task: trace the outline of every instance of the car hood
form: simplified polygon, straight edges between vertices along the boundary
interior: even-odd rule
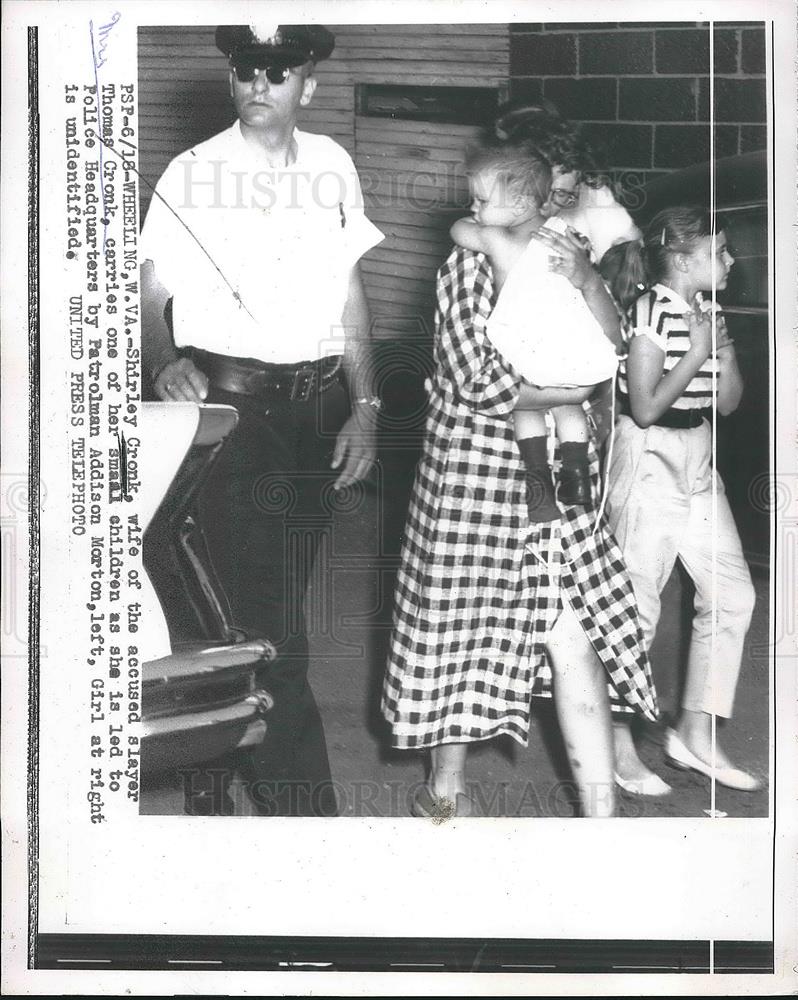
[[[763,203],[767,197],[767,152],[763,150],[715,160],[715,199],[718,210],[734,205]],[[643,226],[654,214],[666,207],[682,204],[710,204],[711,190],[711,163],[705,162],[658,177],[644,187],[645,197],[642,205],[632,213],[638,225]]]

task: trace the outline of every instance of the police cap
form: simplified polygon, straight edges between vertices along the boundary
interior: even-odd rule
[[[234,62],[238,60],[255,61],[267,59],[271,62],[289,67],[301,65],[309,61],[318,62],[329,57],[335,45],[334,35],[321,25],[222,25],[216,28],[215,40],[217,47]]]

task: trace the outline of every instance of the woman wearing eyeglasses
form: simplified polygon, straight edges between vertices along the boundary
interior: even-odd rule
[[[552,166],[552,181],[548,199],[542,210],[548,217],[557,216],[589,241],[597,263],[611,245],[639,238],[640,233],[626,209],[618,203],[598,165],[595,152],[586,138],[582,127],[564,119],[549,101],[538,104],[507,106],[499,111],[495,124],[495,132],[499,139],[517,142],[525,140],[533,144]]]
[[[598,174],[595,155],[579,126],[562,119],[551,104],[509,107],[499,113],[495,126],[496,134],[510,143],[529,141],[553,164],[551,189],[543,211],[564,221],[589,239],[595,258],[600,261],[611,246],[640,239],[641,234],[624,208],[617,203],[611,190]],[[627,794],[661,797],[671,790],[661,778],[647,768],[638,755],[631,726],[615,712],[613,720],[613,739],[615,755],[615,781]],[[602,406],[594,400],[594,413]]]
[[[563,159],[542,162],[525,138],[499,140],[470,164],[474,220],[460,220],[452,230],[457,245],[438,271],[435,358],[424,447],[409,508],[397,583],[394,625],[382,703],[396,748],[430,751],[429,776],[412,801],[413,815],[440,818],[473,814],[465,775],[469,744],[508,735],[524,745],[528,740],[532,696],[552,693],[583,815],[602,818],[614,814],[614,763],[610,707],[656,719],[658,710],[632,588],[618,548],[605,526],[586,506],[559,501],[552,518],[534,517],[529,508],[528,473],[517,438],[516,414],[582,403],[584,390],[525,381],[492,341],[490,328],[506,272],[516,267],[534,232],[548,251],[548,263],[600,322],[599,338],[617,339],[619,314],[574,232],[543,231],[530,181],[537,177],[542,202],[550,198],[549,162],[571,165]],[[529,321],[557,340],[563,324],[534,301],[528,307]],[[586,445],[592,491],[598,488],[598,461],[592,441]]]

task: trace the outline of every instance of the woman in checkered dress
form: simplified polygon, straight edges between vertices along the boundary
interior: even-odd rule
[[[492,348],[485,326],[495,301],[490,266],[485,256],[456,247],[438,273],[434,374],[423,456],[419,464],[408,516],[397,586],[394,626],[382,704],[396,748],[431,749],[432,765],[429,781],[415,803],[415,814],[469,813],[463,772],[468,743],[507,734],[526,746],[530,719],[530,696],[551,694],[552,668],[557,679],[557,710],[584,813],[610,815],[613,808],[612,742],[607,692],[614,708],[656,719],[658,710],[633,594],[621,555],[611,535],[582,507],[563,507],[560,520],[535,525],[528,521],[524,470],[513,434],[511,416],[516,405],[544,408],[577,400],[577,390],[535,388],[523,382]],[[586,254],[575,237],[553,235],[563,274],[598,294]],[[598,464],[595,449],[590,450],[594,491],[598,491]]]

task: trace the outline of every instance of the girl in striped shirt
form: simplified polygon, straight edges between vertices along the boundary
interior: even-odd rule
[[[629,306],[628,355],[619,375],[621,410],[608,477],[607,514],[631,576],[647,646],[651,646],[660,616],[660,595],[678,558],[695,584],[695,608],[682,709],[677,724],[666,732],[665,751],[672,764],[715,777],[716,783],[751,792],[761,784],[753,776],[734,766],[712,736],[712,716],[730,718],[746,635],[754,605],[754,591],[723,485],[713,466],[709,413],[729,414],[738,407],[744,389],[733,346],[721,314],[702,294],[725,288],[733,261],[722,228],[713,234],[711,213],[699,207],[674,207],[655,215],[641,240],[610,248],[601,265],[621,305]],[[628,726],[617,724],[615,730],[617,783],[632,794],[666,795],[670,787],[639,761]]]

